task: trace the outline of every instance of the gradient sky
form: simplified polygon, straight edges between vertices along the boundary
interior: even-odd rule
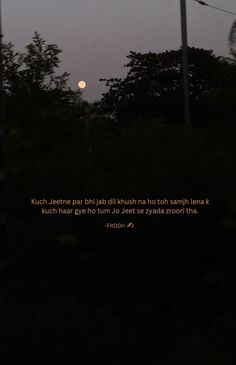
[[[87,81],[87,87],[83,92],[84,98],[90,101],[100,98],[101,92],[105,90],[98,78],[107,78],[124,76],[128,70],[122,66],[127,62],[126,56],[130,50],[141,52],[158,52],[179,48],[181,44],[180,21],[180,9],[179,0],[28,0],[2,0],[3,33],[5,42],[11,41],[15,46],[16,50],[22,51],[25,45],[29,43],[35,31],[39,32],[48,42],[56,43],[63,51],[61,58],[61,71],[66,71],[70,73],[70,86],[75,90],[78,79]],[[188,24],[188,33],[189,45],[213,50],[218,55],[228,55],[228,33],[235,17],[198,4],[192,0],[187,0]],[[236,12],[236,0],[206,0],[209,4]]]

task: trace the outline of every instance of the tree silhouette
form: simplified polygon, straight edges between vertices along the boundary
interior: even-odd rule
[[[59,164],[63,154],[66,162],[73,153],[72,148],[76,146],[72,142],[80,132],[81,126],[80,120],[84,113],[85,103],[82,99],[80,91],[70,89],[67,84],[69,73],[65,72],[58,75],[57,71],[60,64],[60,55],[61,51],[56,44],[49,43],[40,36],[36,31],[31,43],[25,47],[25,52],[16,52],[12,43],[3,44],[4,91],[6,96],[7,140],[9,167],[9,171],[21,178],[31,178],[29,171],[36,171],[45,166],[45,170],[51,166]],[[54,145],[53,141],[58,141]]]
[[[229,37],[229,46],[231,55],[235,58],[236,58],[236,19],[233,23],[233,24],[230,30]]]
[[[56,75],[56,70],[59,66],[60,60],[58,55],[62,52],[56,44],[47,43],[40,35],[39,33],[35,32],[32,38],[32,42],[25,47],[26,51],[25,53],[14,52],[14,48],[13,43],[3,44],[3,58],[4,80],[4,86],[7,93],[12,94],[20,90],[24,90],[30,92],[42,90],[65,89],[69,75],[66,71],[61,75]]]
[[[118,120],[122,120],[140,117],[147,119],[151,117],[166,117],[170,120],[182,120],[183,111],[182,58],[182,50],[178,49],[157,54],[151,52],[144,54],[131,51],[127,57],[130,61],[125,67],[129,68],[127,75],[124,79],[119,78],[105,79],[100,80],[105,81],[109,91],[104,93],[101,102],[101,107],[105,112],[109,113]],[[193,47],[189,49],[189,64],[190,94],[191,102],[194,109],[199,109],[204,100],[205,96],[211,92],[231,82],[229,79],[225,78],[225,69],[229,70],[229,66],[222,57],[215,56],[211,50],[198,49]]]

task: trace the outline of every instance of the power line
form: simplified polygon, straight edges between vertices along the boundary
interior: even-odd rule
[[[236,13],[220,8],[216,7],[205,2],[200,0],[193,0],[196,2],[200,4],[200,5],[207,6],[209,7],[228,14],[235,15],[236,17]]]

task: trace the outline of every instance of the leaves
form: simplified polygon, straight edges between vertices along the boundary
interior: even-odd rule
[[[31,181],[33,176],[43,169],[49,173],[55,165],[60,163],[58,156],[63,156],[67,163],[72,159],[74,142],[81,130],[80,118],[84,113],[84,104],[79,90],[73,91],[67,85],[69,73],[65,72],[60,75],[56,72],[60,62],[59,56],[61,52],[57,45],[49,43],[36,32],[31,43],[26,46],[24,53],[16,52],[12,43],[4,44],[3,49],[4,81],[6,112],[7,138],[6,143],[9,177],[16,181],[22,179]]]
[[[58,55],[62,52],[56,44],[47,43],[41,36],[37,31],[32,38],[32,42],[25,47],[26,52],[23,53],[15,52],[13,48],[13,43],[3,44],[3,58],[4,80],[4,87],[7,94],[12,95],[16,93],[20,90],[28,93],[46,90],[59,89],[64,90],[67,86],[69,74],[66,72],[60,75],[56,75],[56,70],[59,66],[60,60]]]
[[[128,69],[127,76],[123,79],[119,78],[101,79],[109,89],[103,96],[101,102],[101,106],[105,112],[109,113],[114,117],[119,120],[126,118],[137,116],[145,118],[149,116],[156,117],[169,116],[172,120],[175,115],[182,119],[183,106],[182,61],[182,49],[155,53],[150,52],[143,54],[139,52],[130,51],[128,57],[128,63],[124,66]],[[226,63],[221,57],[215,56],[211,50],[200,49],[192,47],[188,49],[189,53],[189,68],[190,90],[191,102],[197,104],[204,98],[206,94],[220,88],[230,78],[225,79]],[[226,72],[231,75],[231,69],[229,64]]]
[[[235,59],[236,57],[236,20],[234,20],[234,21],[229,34],[229,45],[231,56],[232,54]]]

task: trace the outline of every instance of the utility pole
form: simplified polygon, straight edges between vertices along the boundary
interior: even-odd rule
[[[190,126],[191,125],[190,114],[190,88],[189,83],[188,62],[188,50],[187,29],[187,17],[186,4],[186,0],[180,0],[181,21],[182,43],[182,56],[183,78],[183,82],[184,100],[184,104],[185,122],[186,126]]]
[[[6,185],[5,178],[5,171],[4,154],[5,134],[4,101],[4,97],[3,74],[3,55],[2,48],[3,44],[2,40],[3,36],[2,31],[2,19],[1,4],[1,0],[0,1],[0,239],[1,243],[0,250],[0,260],[6,248],[6,215],[5,192]]]

